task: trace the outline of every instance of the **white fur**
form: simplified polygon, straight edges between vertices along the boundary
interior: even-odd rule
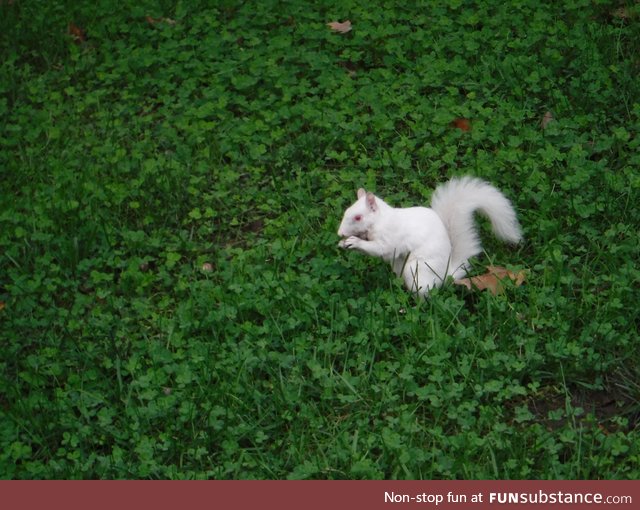
[[[407,289],[425,296],[431,288],[442,284],[448,275],[459,278],[465,274],[469,267],[468,260],[482,250],[473,215],[477,211],[489,217],[495,236],[510,243],[518,243],[522,238],[521,229],[510,201],[499,190],[482,180],[471,177],[453,178],[437,188],[433,194],[431,207],[393,208],[377,196],[358,189],[358,200],[346,210],[338,232],[341,239],[339,246],[348,249],[355,249],[369,255],[379,257],[390,263],[398,276],[402,276]]]

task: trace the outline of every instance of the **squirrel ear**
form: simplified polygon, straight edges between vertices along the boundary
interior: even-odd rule
[[[370,192],[369,191],[366,195],[366,202],[368,206],[371,211],[376,211],[377,207],[376,198],[374,194]]]
[[[362,196],[366,195],[366,191],[362,188],[359,188],[357,192],[357,197],[358,199],[362,198]]]

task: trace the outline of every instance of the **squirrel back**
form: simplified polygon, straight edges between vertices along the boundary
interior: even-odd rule
[[[453,178],[438,187],[433,194],[431,207],[393,208],[377,196],[362,189],[358,190],[358,200],[346,210],[338,232],[341,239],[339,246],[348,249],[355,249],[369,255],[379,257],[390,263],[398,276],[402,276],[408,289],[421,295],[426,294],[430,288],[441,285],[449,274],[458,279],[467,271],[469,258],[481,252],[481,245],[472,214],[477,211],[487,216],[497,237],[515,244],[522,239],[521,230],[511,203],[502,193],[488,183],[473,177]]]

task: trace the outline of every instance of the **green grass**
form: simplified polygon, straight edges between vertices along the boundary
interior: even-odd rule
[[[640,9],[637,3],[578,0],[562,2],[386,2],[380,7],[364,1],[284,2],[49,2],[0,2],[0,477],[9,478],[640,478],[640,350],[638,346],[640,154]],[[529,271],[526,284],[496,297],[448,285],[416,303],[383,262],[339,251],[336,228],[358,185],[368,187],[398,206],[428,203],[432,188],[453,175],[472,174],[491,181],[513,199],[527,240],[515,251],[484,236],[487,253],[475,267],[492,263]],[[346,35],[331,34],[326,22],[351,19],[354,29]],[[84,42],[68,36],[69,22],[87,32]],[[450,126],[459,117],[471,120],[469,133]],[[548,110],[555,119],[543,130],[539,124]]]

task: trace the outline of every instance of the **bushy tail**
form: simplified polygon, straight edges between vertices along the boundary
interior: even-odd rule
[[[491,223],[494,234],[500,239],[514,244],[519,242],[522,238],[521,228],[517,219],[515,211],[509,200],[496,188],[480,179],[471,177],[454,178],[446,183],[437,187],[432,197],[431,207],[440,217],[444,223],[449,234],[452,246],[452,252],[449,273],[457,277],[463,275],[467,267],[467,262],[469,258],[480,253],[482,248],[474,220],[473,214],[477,211],[488,217]]]

